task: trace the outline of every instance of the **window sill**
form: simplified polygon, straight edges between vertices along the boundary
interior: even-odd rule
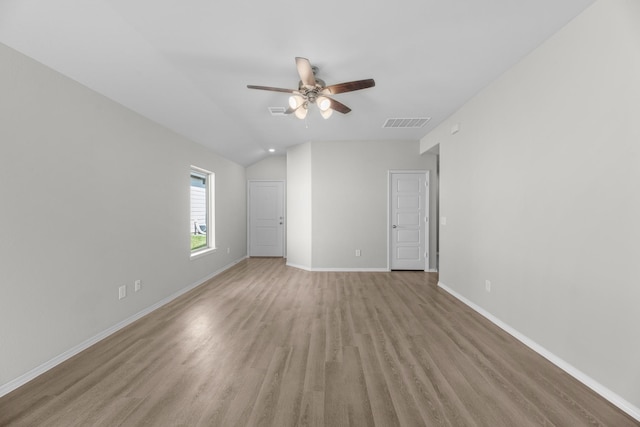
[[[216,252],[217,248],[207,248],[201,250],[195,251],[190,254],[190,258],[191,260],[199,258],[214,252]]]

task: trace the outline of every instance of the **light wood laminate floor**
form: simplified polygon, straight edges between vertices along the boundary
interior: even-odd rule
[[[625,426],[640,425],[625,414],[440,289],[435,274],[420,272],[364,273],[309,272],[286,267],[282,259],[248,259],[0,399],[0,426],[296,426],[519,426],[542,425],[569,426]]]

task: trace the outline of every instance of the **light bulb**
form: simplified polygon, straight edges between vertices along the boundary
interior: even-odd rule
[[[317,98],[316,103],[319,109],[323,112],[329,110],[331,106],[331,100],[323,96],[321,96]]]
[[[303,104],[304,100],[301,96],[297,95],[292,95],[289,99],[289,106],[294,110],[301,106]]]

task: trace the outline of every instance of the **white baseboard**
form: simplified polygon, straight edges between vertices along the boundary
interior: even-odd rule
[[[309,271],[318,272],[387,272],[390,271],[386,268],[313,268]]]
[[[287,262],[286,261],[286,266],[289,267],[295,268],[307,271],[311,271],[311,269],[309,267],[300,265],[294,264]]]
[[[348,272],[362,272],[381,273],[379,272],[387,273],[392,270],[385,267],[367,267],[363,268],[355,267],[328,267],[314,268],[301,265],[287,263],[287,267],[291,267],[296,268],[307,271],[325,271]],[[436,273],[439,271],[436,269],[425,270],[425,273]],[[415,271],[421,271],[420,269]]]
[[[0,386],[0,397],[9,393],[79,353],[139,319],[154,311],[193,289],[235,265],[246,258],[245,256],[229,264],[180,290],[164,299],[118,323],[81,343],[37,367],[7,383]]]
[[[322,268],[312,268],[305,266],[298,265],[289,263],[286,263],[287,266],[312,272],[387,272],[391,271],[387,268],[360,268],[356,267],[340,268],[336,267]],[[437,272],[437,269],[428,269],[430,270],[425,270],[425,272]],[[420,271],[419,269],[415,271]]]
[[[640,409],[570,364],[529,338],[505,323],[481,307],[477,305],[447,286],[443,282],[438,282],[438,286],[469,307],[508,333],[528,347],[588,387],[629,415],[640,422]]]
[[[287,266],[311,272],[388,272],[389,270],[385,268],[355,268],[357,267],[349,268],[310,268],[310,267],[287,263]]]

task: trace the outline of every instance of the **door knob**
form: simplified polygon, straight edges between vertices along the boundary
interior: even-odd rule
[[[391,226],[395,229],[396,227],[397,229],[397,225],[396,225]]]

